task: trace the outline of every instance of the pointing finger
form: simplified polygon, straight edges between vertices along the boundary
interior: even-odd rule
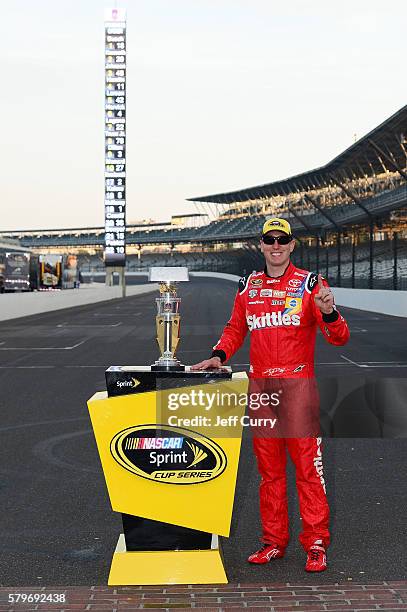
[[[322,277],[322,275],[320,274],[318,274],[318,285],[320,290],[324,288]]]

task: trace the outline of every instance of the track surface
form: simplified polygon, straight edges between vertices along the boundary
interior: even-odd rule
[[[73,585],[106,584],[111,558],[121,527],[120,517],[111,511],[85,402],[95,391],[105,389],[104,369],[111,364],[149,364],[158,357],[154,338],[155,316],[154,294],[140,296],[30,317],[0,324],[0,493],[1,513],[0,538],[0,585]],[[299,522],[292,468],[289,481],[292,539],[285,558],[261,567],[251,567],[244,560],[257,545],[260,524],[258,509],[258,477],[248,435],[243,441],[231,537],[223,542],[226,565],[230,582],[272,581],[299,583],[344,581],[350,578],[361,581],[405,579],[406,549],[405,545],[407,484],[405,473],[407,461],[407,439],[327,439],[325,446],[325,469],[332,514],[333,541],[329,553],[330,569],[325,574],[311,577],[303,572],[304,554],[298,543]],[[353,337],[347,347],[335,348],[318,339],[317,356],[319,374],[347,380],[351,377],[405,376],[407,372],[407,352],[405,346],[405,319],[341,308],[349,322]],[[197,278],[182,287],[182,345],[178,354],[183,363],[195,363],[208,355],[230,313],[235,291],[234,283]],[[248,347],[247,343],[234,357],[233,364],[248,364]]]

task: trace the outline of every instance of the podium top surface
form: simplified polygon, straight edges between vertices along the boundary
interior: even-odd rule
[[[212,376],[218,376],[222,378],[230,378],[232,371],[231,366],[224,366],[220,369],[194,370],[191,370],[191,366],[185,366],[185,369],[168,371],[164,370],[154,370],[155,375],[164,375],[172,377],[198,377],[210,374]],[[153,372],[151,366],[124,365],[120,366],[111,366],[105,371],[118,373],[123,372]]]
[[[125,365],[123,366],[110,366],[105,372],[107,389],[109,397],[137,393],[142,393],[167,388],[175,388],[213,383],[222,383],[235,378],[230,367],[226,367],[223,369],[201,370],[192,370],[187,365],[185,370],[152,370],[150,366],[133,366]]]

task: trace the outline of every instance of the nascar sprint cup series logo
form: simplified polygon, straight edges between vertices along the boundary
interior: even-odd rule
[[[203,483],[216,478],[224,472],[227,464],[226,456],[222,448],[212,440],[201,434],[187,429],[165,425],[150,424],[131,427],[116,434],[110,443],[110,450],[115,460],[124,468],[132,473],[144,478],[157,482],[182,485]]]

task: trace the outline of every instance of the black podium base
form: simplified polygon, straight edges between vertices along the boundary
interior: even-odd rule
[[[221,370],[213,370],[191,371],[189,366],[184,366],[186,369],[166,370],[153,370],[151,366],[111,366],[105,372],[106,378],[107,392],[109,397],[154,391],[158,389],[187,386],[197,384],[205,384],[222,380],[231,379],[232,375],[232,368],[226,367]]]
[[[154,364],[149,367],[151,367],[151,371],[158,372],[169,372],[184,371],[185,373],[185,366],[181,364],[164,366],[159,364]]]
[[[175,525],[126,514],[122,514],[123,527],[127,551],[137,551],[192,550],[206,550],[211,549],[212,538],[212,534]]]

